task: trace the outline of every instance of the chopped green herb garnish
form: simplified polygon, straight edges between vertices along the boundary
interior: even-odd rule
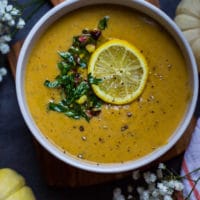
[[[92,73],[88,74],[88,82],[91,84],[96,84],[97,85],[102,82],[102,79],[98,79],[93,77],[91,74]]]
[[[109,19],[109,16],[104,16],[100,21],[99,20],[98,29],[102,30],[106,30],[104,29],[107,28],[107,24]]]
[[[82,30],[81,34],[73,37],[72,44],[68,51],[58,52],[61,60],[57,64],[60,74],[56,76],[54,81],[45,80],[44,85],[49,88],[59,88],[61,91],[61,100],[58,102],[50,102],[48,105],[48,109],[54,111],[62,113],[71,118],[76,119],[84,118],[88,121],[94,116],[98,115],[101,111],[101,107],[103,103],[94,93],[91,87],[92,84],[98,84],[103,81],[94,77],[90,74],[86,77],[85,77],[84,73],[80,73],[80,69],[87,70],[87,65],[89,60],[92,53],[95,49],[98,41],[101,35],[101,31],[106,28],[109,17],[105,16],[104,18],[99,21],[98,28],[92,30],[86,29]]]

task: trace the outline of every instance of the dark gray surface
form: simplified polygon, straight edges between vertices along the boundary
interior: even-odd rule
[[[26,179],[28,184],[33,190],[38,200],[63,200],[90,199],[103,200],[112,199],[112,191],[113,187],[118,186],[124,187],[130,180],[125,178],[124,180],[107,184],[84,188],[74,189],[57,189],[48,187],[43,179],[36,156],[32,141],[32,137],[24,122],[17,103],[15,89],[15,83],[10,71],[8,71],[8,75],[4,79],[4,80],[0,85],[0,168],[7,167],[13,168],[23,175]],[[24,38],[30,29],[37,20],[39,18],[50,8],[49,4],[39,10],[37,14],[26,27],[26,28],[17,35],[16,40]],[[161,0],[161,7],[169,16],[173,17],[177,3],[180,1],[178,0]],[[169,167],[171,167],[175,170],[178,171],[180,167],[182,156],[180,156],[168,162]],[[26,2],[26,0],[17,0],[20,2]],[[1,58],[1,64],[3,63],[2,56]],[[26,13],[29,13],[29,9]]]

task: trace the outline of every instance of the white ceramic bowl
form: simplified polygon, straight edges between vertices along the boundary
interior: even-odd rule
[[[79,168],[90,171],[97,172],[112,173],[117,172],[121,172],[138,168],[147,164],[153,161],[165,153],[174,146],[176,142],[180,139],[190,122],[195,109],[198,93],[198,73],[194,57],[190,47],[179,29],[171,19],[164,13],[160,10],[148,3],[144,1],[138,0],[102,0],[69,0],[62,3],[51,10],[39,20],[37,24],[33,27],[25,41],[20,54],[17,66],[16,83],[17,96],[19,105],[23,116],[27,125],[34,136],[41,145],[48,151],[56,157],[66,163]],[[97,165],[88,161],[80,160],[62,152],[47,140],[37,127],[30,114],[27,104],[24,92],[24,74],[26,66],[27,60],[34,44],[47,28],[59,18],[68,13],[78,8],[89,5],[100,4],[109,4],[114,4],[121,5],[130,7],[143,13],[151,17],[156,21],[162,25],[172,36],[176,41],[180,48],[185,58],[190,73],[191,89],[192,97],[188,105],[187,111],[182,121],[173,134],[166,145],[161,147],[152,153],[140,159],[132,161],[126,162],[123,164],[105,164]]]

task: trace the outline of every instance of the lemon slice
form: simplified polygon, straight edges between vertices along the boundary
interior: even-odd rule
[[[148,68],[145,57],[142,54],[137,48],[126,41],[117,39],[113,39],[105,43],[95,50],[90,59],[88,66],[88,71],[93,77],[102,79],[102,82],[97,85],[93,84],[92,87],[96,95],[103,100],[108,103],[120,105],[129,103],[137,98],[141,94],[144,89],[147,80],[148,74]]]

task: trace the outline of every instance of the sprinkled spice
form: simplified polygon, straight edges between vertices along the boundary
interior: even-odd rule
[[[81,125],[79,128],[79,129],[82,133],[84,130],[84,126]]]
[[[127,112],[127,116],[129,117],[132,117],[132,112]]]
[[[125,125],[121,127],[121,130],[122,132],[128,129],[128,125]]]
[[[86,136],[82,136],[81,138],[84,142],[85,140],[86,142],[87,138]]]
[[[100,143],[104,143],[106,141],[101,137],[99,137],[99,141]]]
[[[83,154],[78,154],[77,156],[78,158],[83,159]]]

